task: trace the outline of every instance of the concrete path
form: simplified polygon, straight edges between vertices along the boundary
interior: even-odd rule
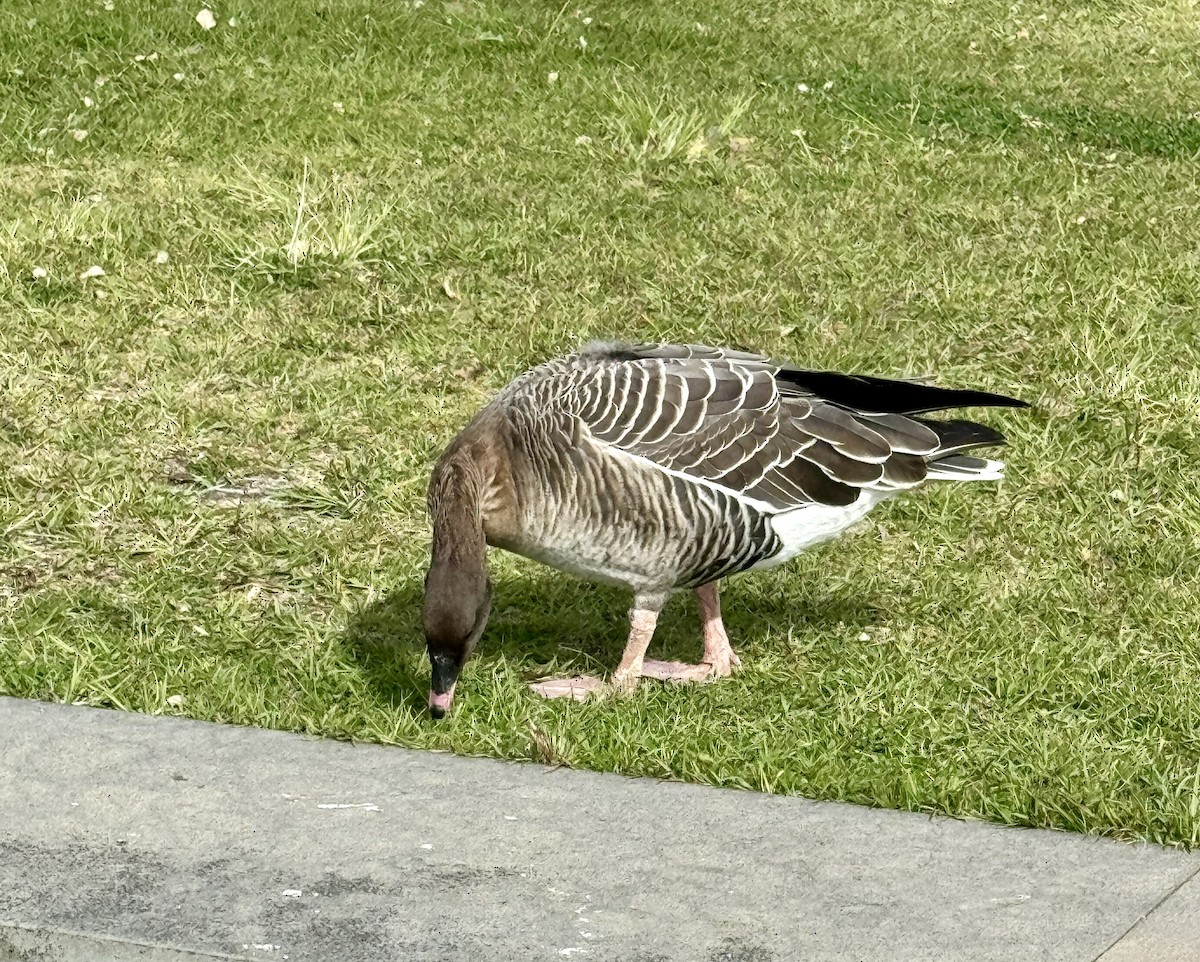
[[[779,960],[1087,960],[1200,960],[1200,856],[1056,833],[1019,830],[840,805],[387,748],[318,741],[294,735],[0,698],[0,961],[175,962],[213,957],[325,962],[577,959],[581,962],[775,962]]]

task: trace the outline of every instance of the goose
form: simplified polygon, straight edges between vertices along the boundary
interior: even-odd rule
[[[627,645],[609,684],[591,676],[543,680],[531,686],[540,696],[582,699],[604,689],[631,690],[642,677],[699,682],[727,676],[741,664],[722,623],[718,582],[735,573],[774,567],[848,529],[882,501],[930,480],[1000,480],[1004,464],[962,452],[1004,442],[1001,432],[969,420],[930,420],[927,413],[971,406],[1028,407],[1025,402],[993,393],[937,387],[914,381],[801,369],[758,354],[703,345],[594,343],[523,373],[495,396],[446,448],[432,470],[428,497],[433,533],[422,615],[431,673],[428,708],[437,719],[450,709],[460,671],[474,651],[487,622],[492,590],[485,557],[488,545],[504,549],[586,579],[623,587],[633,594]],[[673,593],[694,590],[702,618],[703,658],[694,665],[645,658],[661,610]]]

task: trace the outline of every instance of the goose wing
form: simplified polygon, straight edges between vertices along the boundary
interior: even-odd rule
[[[892,490],[911,487],[926,479],[931,461],[969,448],[1003,441],[998,431],[966,421],[936,422],[915,417],[913,413],[971,404],[1022,404],[998,395],[943,389],[910,382],[796,370],[755,354],[695,345],[596,345],[573,358],[570,393],[572,412],[591,437],[668,471],[713,484],[779,512],[807,504],[846,505],[856,501],[862,488]]]

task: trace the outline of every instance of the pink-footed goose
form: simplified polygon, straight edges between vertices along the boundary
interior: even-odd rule
[[[1028,406],[1001,395],[857,375],[801,370],[754,354],[695,345],[638,345],[597,343],[528,371],[502,390],[450,444],[434,468],[428,496],[433,522],[432,561],[426,578],[423,621],[431,667],[430,710],[439,719],[449,709],[460,670],[475,648],[489,615],[491,588],[484,555],[491,544],[591,580],[622,586],[634,593],[628,643],[610,684],[631,689],[641,676],[689,681],[728,675],[739,663],[721,622],[718,580],[738,572],[775,566],[847,529],[882,500],[929,480],[989,480],[1002,478],[1002,463],[962,454],[967,449],[1004,443],[999,431],[966,420],[929,420],[927,412],[970,406]],[[660,610],[673,592],[695,589],[702,614],[704,655],[696,666],[645,658]],[[542,696],[584,698],[603,683],[583,676],[532,685]]]

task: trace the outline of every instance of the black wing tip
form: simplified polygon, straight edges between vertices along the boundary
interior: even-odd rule
[[[969,420],[961,419],[942,421],[915,416],[914,420],[933,430],[938,437],[941,447],[930,457],[939,457],[949,453],[979,447],[1005,445],[1006,439],[1003,433],[993,427]]]
[[[946,388],[917,381],[829,371],[811,371],[785,367],[776,374],[777,381],[793,386],[837,405],[862,412],[915,415],[954,408],[975,407],[1001,407],[1020,408],[1029,407],[1029,403],[1005,395],[969,389]]]

